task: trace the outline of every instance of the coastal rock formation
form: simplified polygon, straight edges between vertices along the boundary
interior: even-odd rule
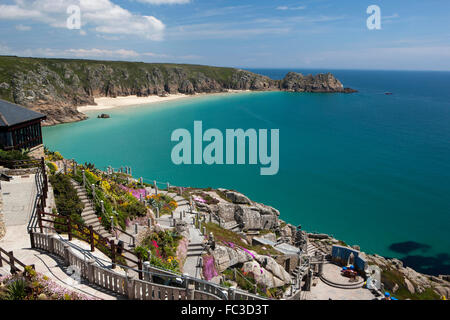
[[[254,202],[244,195],[235,191],[224,189],[218,189],[218,192],[220,192],[226,200],[222,199],[214,192],[210,192],[207,194],[215,200],[214,203],[209,204],[203,203],[197,203],[197,207],[202,211],[212,215],[221,219],[221,222],[224,222],[224,227],[233,229],[237,228],[241,231],[246,231],[251,230],[255,231],[260,230],[270,230],[274,231],[279,229],[279,221],[278,219],[280,212],[274,208],[260,203]]]
[[[259,255],[252,251],[253,257],[248,253],[238,248],[232,248],[218,245],[212,253],[215,263],[217,271],[221,273],[227,269],[238,265],[242,265],[242,271],[246,273],[252,273],[256,282],[268,288],[280,287],[287,284],[290,284],[291,280],[289,273],[285,271],[283,267],[279,264],[271,257],[264,255]]]
[[[288,91],[299,92],[321,92],[325,93],[330,92],[354,92],[356,91],[348,88],[344,88],[343,84],[330,73],[324,74],[318,74],[314,76],[310,74],[306,76],[299,73],[293,72],[289,72],[281,82],[281,88]]]
[[[233,249],[229,247],[217,245],[212,253],[216,266],[217,272],[222,272],[228,268],[234,266],[238,264],[242,264],[253,260],[252,256],[244,251],[240,250]]]
[[[163,96],[167,94],[181,93],[192,95],[198,93],[213,93],[231,90],[277,91],[314,92],[353,92],[345,88],[332,74],[322,74],[305,76],[292,72],[288,73],[283,80],[274,80],[264,76],[240,69],[191,65],[157,64],[77,60],[42,59],[11,57],[2,56],[0,60],[0,71],[3,81],[0,85],[0,98],[22,105],[47,115],[47,120],[42,124],[49,125],[67,122],[79,121],[87,118],[84,114],[77,111],[77,106],[90,105],[95,105],[94,98],[101,97],[115,97],[132,95],[143,96],[156,95]]]

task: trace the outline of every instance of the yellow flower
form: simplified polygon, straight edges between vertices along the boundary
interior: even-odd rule
[[[101,184],[102,189],[105,191],[109,191],[111,189],[111,185],[107,182],[109,181],[103,180]]]

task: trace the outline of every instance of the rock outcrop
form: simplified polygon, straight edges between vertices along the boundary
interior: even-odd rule
[[[9,79],[0,83],[0,98],[8,100],[46,114],[47,118],[43,125],[49,125],[86,119],[85,115],[77,111],[77,106],[88,105],[95,105],[94,98],[99,97],[113,97],[133,95],[142,96],[156,95],[163,96],[167,94],[181,93],[188,94],[221,92],[229,90],[248,90],[261,91],[270,90],[275,91],[279,90],[301,92],[353,92],[349,89],[344,89],[342,84],[331,73],[305,76],[292,72],[288,73],[283,80],[275,80],[247,71],[238,69],[191,65],[154,64],[123,62],[91,61],[5,57],[0,57],[0,73],[3,79]]]
[[[256,282],[268,288],[280,287],[291,283],[291,278],[288,272],[271,257],[264,255],[259,255],[252,251],[253,256],[239,248],[232,248],[218,245],[212,253],[215,263],[217,271],[220,273],[227,269],[238,265],[242,265],[242,272],[247,273],[251,273]]]
[[[199,210],[211,214],[215,217],[220,218],[221,222],[223,222],[225,228],[239,228],[240,231],[256,230],[270,230],[274,231],[279,229],[279,211],[272,207],[259,203],[253,201],[244,195],[235,191],[223,189],[217,189],[227,200],[222,199],[214,192],[209,192],[208,195],[216,200],[214,204],[208,204],[196,203]]]
[[[306,76],[299,73],[289,72],[281,82],[281,88],[288,91],[299,92],[320,92],[324,93],[333,92],[342,92],[344,93],[355,92],[355,90],[348,88],[344,88],[343,84],[330,73],[324,74],[318,74],[314,76],[310,74]]]

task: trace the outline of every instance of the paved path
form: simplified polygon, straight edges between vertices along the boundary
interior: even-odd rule
[[[92,297],[103,299],[118,299],[117,296],[98,287],[88,286],[84,280],[80,283],[71,278],[60,258],[48,254],[43,251],[31,249],[30,238],[27,230],[27,226],[33,202],[36,194],[36,190],[34,184],[34,175],[27,178],[14,177],[16,178],[10,182],[2,182],[2,191],[6,208],[5,207],[6,225],[7,225],[5,237],[0,242],[0,247],[8,251],[13,251],[15,257],[27,265],[35,265],[36,271],[49,277],[61,286],[73,291]],[[50,188],[46,206],[54,207],[54,199]],[[82,244],[80,240],[79,253],[83,251],[90,255],[88,243]],[[109,259],[96,249],[95,255],[98,261]],[[9,267],[3,266],[0,270],[0,275],[9,274]]]
[[[317,285],[312,287],[311,292],[305,292],[301,295],[307,300],[330,300],[328,299],[337,300],[372,300],[376,298],[369,290],[364,288],[352,289],[342,289],[329,286],[319,279],[318,280]]]
[[[327,300],[331,298],[333,300],[372,300],[376,298],[374,294],[369,290],[361,287],[352,289],[346,288],[340,288],[332,286],[323,281],[319,278],[316,278],[317,284],[311,287],[311,292],[305,292],[301,295],[307,300]],[[332,280],[337,283],[349,284],[348,278],[343,277],[340,273],[341,267],[329,263],[324,265],[323,270],[323,275],[327,278]]]
[[[1,190],[3,198],[3,209],[5,224],[7,228],[9,226],[24,225],[28,223],[36,195],[35,176],[33,173],[32,175],[22,176],[16,176],[9,182],[1,182]]]

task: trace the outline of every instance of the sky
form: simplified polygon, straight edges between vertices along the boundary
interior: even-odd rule
[[[388,70],[450,70],[450,24],[448,20],[450,9],[450,1],[446,0],[306,0],[302,1],[280,0],[237,1],[233,0],[0,0],[0,55],[13,55],[39,57],[184,63],[249,68],[373,69]],[[369,30],[366,21],[372,15],[367,13],[367,8],[372,5],[380,7],[381,29]],[[75,28],[77,19],[70,19],[74,12],[76,16],[79,8],[80,28]]]

